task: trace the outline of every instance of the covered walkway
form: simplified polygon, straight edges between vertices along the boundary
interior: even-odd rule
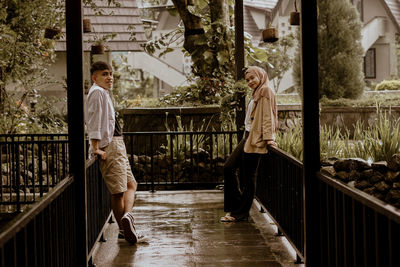
[[[294,263],[296,257],[294,252],[291,252],[285,244],[284,236],[277,236],[276,227],[272,225],[264,213],[260,213],[256,201],[253,205],[250,222],[228,223],[219,223],[219,218],[224,215],[223,208],[223,192],[214,190],[210,191],[201,191],[178,191],[138,192],[134,211],[137,229],[150,238],[148,243],[133,245],[128,244],[125,240],[117,240],[118,230],[116,223],[107,224],[104,236],[107,241],[97,243],[93,256],[93,262],[97,267],[116,266],[213,266],[303,266]]]

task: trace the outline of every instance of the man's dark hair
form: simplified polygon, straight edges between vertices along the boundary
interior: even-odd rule
[[[112,67],[106,62],[100,61],[96,61],[98,62],[93,63],[90,70],[91,75],[93,75],[95,71],[102,70],[107,70],[112,71]]]

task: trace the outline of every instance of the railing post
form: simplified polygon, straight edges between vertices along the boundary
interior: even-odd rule
[[[74,177],[74,186],[76,237],[75,252],[76,250],[75,266],[87,266],[88,262],[87,255],[88,257],[87,218],[86,180],[85,161],[84,115],[84,106],[83,67],[82,4],[82,0],[66,0],[65,4],[66,14],[66,32],[67,54],[67,69],[68,123],[69,147],[69,157],[70,172]]]
[[[243,0],[235,0],[234,12],[235,32],[235,80],[238,81],[244,78],[244,74],[243,70],[244,66],[244,33],[243,10]],[[236,126],[238,131],[243,127],[245,118],[245,94],[241,94],[239,97],[239,108],[236,112]],[[243,135],[243,131],[240,131],[237,137],[239,143]]]
[[[317,17],[317,0],[309,0],[307,1],[301,1],[301,37],[302,77],[303,99],[303,148],[304,152],[303,187],[304,213],[305,253],[305,263],[307,267],[320,266],[321,259],[320,246],[320,233],[319,226],[320,210],[318,198],[318,192],[317,173],[320,167],[319,123],[318,73],[318,40]]]

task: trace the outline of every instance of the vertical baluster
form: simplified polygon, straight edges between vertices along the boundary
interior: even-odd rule
[[[154,159],[153,148],[154,150],[153,139],[154,135],[152,134],[150,134],[150,148],[151,164],[151,192],[153,192],[155,191],[154,186]]]
[[[40,197],[44,196],[43,195],[43,167],[42,150],[42,143],[40,142],[38,142],[38,171],[39,187]]]

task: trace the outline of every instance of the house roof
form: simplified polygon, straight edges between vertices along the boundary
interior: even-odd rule
[[[399,32],[400,30],[400,1],[398,0],[382,0],[383,3],[385,7],[389,12],[388,12],[391,16],[391,18],[395,24],[396,27]]]
[[[144,44],[147,40],[145,33],[144,26],[142,22],[136,0],[117,0],[120,5],[118,7],[114,5],[108,6],[108,0],[95,0],[97,7],[101,9],[103,14],[99,15],[95,11],[88,7],[84,7],[83,10],[84,18],[91,20],[91,24],[93,29],[92,33],[84,33],[83,35],[84,45],[83,46],[85,51],[90,51],[91,44],[88,41],[93,39],[96,34],[100,37],[106,34],[116,33],[115,38],[107,42],[107,45],[111,51],[144,51],[140,44]],[[65,35],[56,45],[56,51],[66,51],[66,46]],[[130,41],[134,37],[137,41]]]
[[[262,9],[266,10],[270,10],[274,9],[277,4],[280,1],[278,0],[244,0],[243,2],[244,6],[245,6]]]

